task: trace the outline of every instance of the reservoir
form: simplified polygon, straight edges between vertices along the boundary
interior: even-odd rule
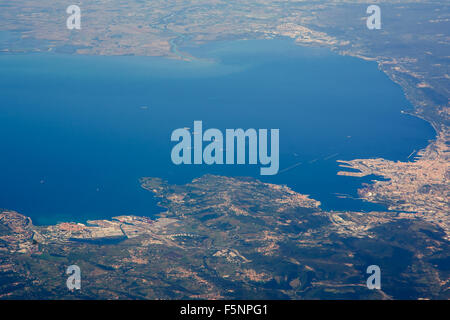
[[[182,184],[207,173],[231,176],[250,176],[272,183],[283,184],[322,202],[322,208],[329,210],[383,210],[382,206],[352,199],[337,198],[336,193],[356,196],[357,187],[375,177],[358,178],[337,176],[338,166],[336,160],[375,157],[406,161],[412,151],[425,147],[435,132],[426,121],[400,113],[411,108],[400,87],[379,70],[376,63],[335,54],[326,49],[302,48],[287,40],[218,42],[196,47],[177,48],[196,58],[189,61],[154,57],[117,57],[46,54],[0,55],[0,207],[17,211],[31,217],[36,224],[48,224],[64,221],[82,221],[128,214],[151,216],[161,211],[151,194],[139,186],[139,178],[145,176],[161,177],[172,183]],[[280,129],[280,172],[274,176],[259,176],[259,166],[249,165],[177,166],[172,163],[170,134],[177,128],[191,127],[195,120],[201,120],[206,127],[224,130],[231,128]]]

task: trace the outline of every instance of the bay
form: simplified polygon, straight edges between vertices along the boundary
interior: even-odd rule
[[[381,157],[391,160],[406,161],[411,151],[425,147],[435,134],[431,126],[423,120],[400,113],[411,108],[400,87],[378,69],[376,63],[335,54],[326,49],[302,48],[287,40],[217,42],[195,47],[185,46],[177,49],[196,57],[190,61],[151,57],[117,57],[46,54],[0,55],[0,207],[16,210],[31,217],[36,224],[49,224],[61,221],[82,221],[128,214],[151,216],[160,211],[150,193],[139,186],[139,178],[145,176],[161,177],[172,183],[185,183],[196,177],[208,173],[232,176],[252,176],[267,182],[285,184],[322,202],[322,208],[329,210],[382,210],[382,206],[361,201],[336,197],[336,193],[356,196],[357,187],[375,177],[357,178],[337,176],[337,159]],[[226,166],[175,166],[170,159],[171,148],[170,135],[175,128],[192,127],[194,120],[202,120],[205,128],[258,128],[280,128],[280,173],[275,176],[259,176],[259,166],[240,165]]]

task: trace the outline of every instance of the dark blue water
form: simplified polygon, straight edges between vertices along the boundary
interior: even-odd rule
[[[376,157],[405,161],[412,150],[424,147],[435,134],[429,123],[399,112],[410,107],[400,88],[379,71],[375,63],[335,55],[324,49],[300,48],[286,40],[215,43],[199,48],[182,48],[203,59],[188,62],[148,57],[112,57],[38,54],[0,55],[0,207],[16,210],[31,217],[35,223],[45,224],[60,221],[105,218],[122,214],[151,215],[160,211],[150,193],[140,188],[138,178],[144,176],[155,176],[167,179],[172,183],[184,183],[204,173],[258,177],[265,181],[285,184],[322,202],[325,209],[344,210],[372,210],[380,206],[355,200],[337,198],[335,192],[354,195],[364,179],[337,176],[336,159]],[[194,120],[202,120],[204,128],[280,128],[280,170],[302,161],[299,166],[275,176],[259,176],[259,165],[255,166],[176,166],[171,163],[170,152],[174,144],[170,142],[170,134],[175,128],[192,127]]]

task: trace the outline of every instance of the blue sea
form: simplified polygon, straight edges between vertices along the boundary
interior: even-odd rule
[[[125,56],[117,57],[46,54],[0,55],[0,207],[15,210],[31,217],[36,224],[49,224],[61,221],[82,221],[128,214],[151,216],[161,211],[151,193],[139,187],[139,178],[145,176],[161,177],[172,183],[182,184],[206,173],[234,176],[252,176],[271,183],[285,184],[322,202],[322,208],[329,210],[378,210],[384,207],[354,199],[339,199],[336,193],[357,197],[356,188],[376,177],[357,178],[337,176],[337,159],[377,157],[405,161],[412,151],[425,147],[436,133],[427,122],[400,112],[411,108],[400,87],[379,70],[376,63],[338,55],[326,50],[300,47],[288,40],[215,42],[197,47],[177,48],[197,58],[190,61],[163,58]],[[260,165],[189,165],[175,166],[171,161],[170,153],[173,145],[169,138],[174,129],[193,126],[194,120],[202,120],[204,129],[265,128],[280,128],[280,170],[300,164],[275,176],[259,176]]]

